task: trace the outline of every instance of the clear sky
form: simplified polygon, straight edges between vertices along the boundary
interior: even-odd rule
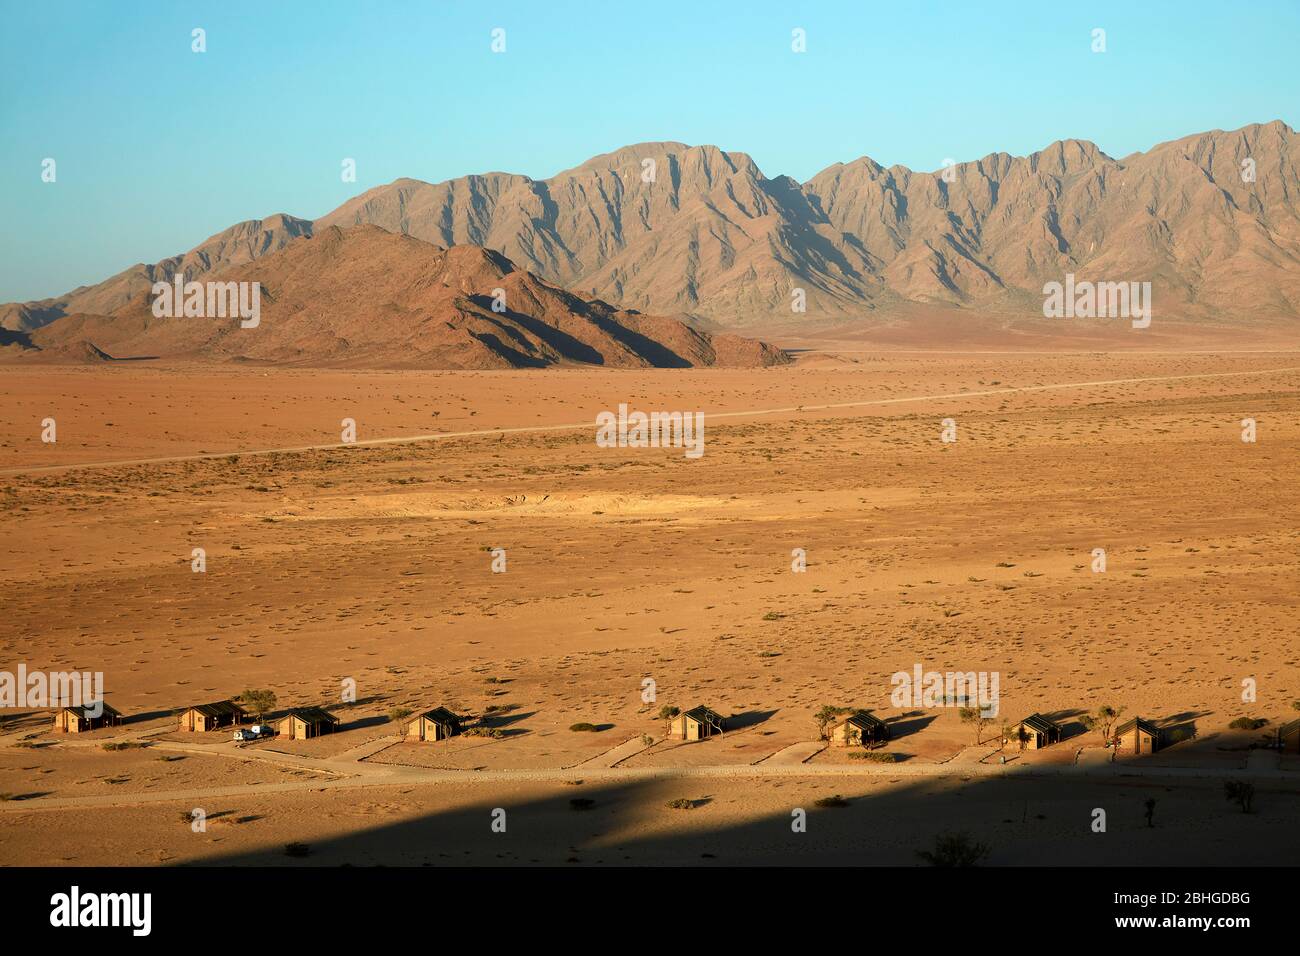
[[[1091,139],[1115,158],[1185,134],[1281,118],[1295,127],[1300,99],[1300,3],[1288,0],[1093,3],[965,2],[714,2],[710,0],[467,2],[460,0],[222,0],[213,3],[172,0],[0,0],[0,302],[44,297],[180,252],[238,221],[283,212],[314,219],[364,189],[405,176],[432,181],[496,169],[544,178],[602,152],[641,141],[676,140],[749,153],[765,173],[805,179],[834,162],[867,156],[926,170],[1000,151],[1024,155],[1060,138]],[[191,30],[206,29],[207,53],[191,52]],[[806,29],[807,53],[791,52],[791,30]],[[505,28],[506,53],[491,53],[491,30]],[[1106,53],[1092,53],[1092,29],[1106,30]],[[341,182],[341,161],[357,162],[357,182]],[[56,159],[56,183],[40,180],[45,158]]]

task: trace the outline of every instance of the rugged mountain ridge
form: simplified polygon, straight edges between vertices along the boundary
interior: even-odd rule
[[[286,216],[239,224],[180,257],[130,271],[55,300],[0,307],[0,326],[27,329],[71,311],[109,311],[136,293],[149,277],[224,267],[237,255],[248,261],[322,227],[370,224],[444,246],[471,244],[489,247],[552,282],[632,309],[696,315],[731,326],[766,320],[856,316],[906,301],[1031,312],[1042,306],[1042,285],[1070,273],[1100,281],[1152,281],[1159,309],[1184,316],[1227,315],[1250,320],[1293,319],[1300,315],[1300,136],[1282,121],[1188,136],[1117,160],[1086,141],[1064,140],[1023,158],[997,153],[935,173],[881,166],[867,157],[830,166],[802,184],[783,176],[768,179],[747,154],[672,142],[639,144],[605,154],[542,181],[504,172],[469,176],[434,184],[406,178],[364,192],[312,223]],[[795,288],[804,292],[806,314],[791,309]]]
[[[320,367],[494,369],[578,364],[623,368],[714,366],[758,367],[789,362],[784,351],[728,333],[710,334],[672,317],[639,314],[572,294],[518,268],[500,253],[473,244],[444,248],[373,226],[324,226],[277,249],[209,274],[204,281],[259,283],[259,313],[246,329],[238,315],[179,317],[154,314],[154,298],[147,289],[107,315],[72,313],[33,331],[9,331],[0,337],[14,359],[93,362],[152,357],[201,361],[240,361]]]

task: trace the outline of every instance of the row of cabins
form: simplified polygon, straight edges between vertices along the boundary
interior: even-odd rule
[[[826,736],[833,747],[876,747],[889,739],[889,724],[870,712],[862,711],[850,715],[829,726]],[[1039,750],[1060,742],[1065,734],[1061,724],[1039,713],[1030,715],[1012,727],[1006,742],[1020,750]],[[1114,728],[1113,736],[1116,753],[1139,755],[1152,753],[1160,749],[1163,741],[1160,728],[1138,716]],[[705,739],[724,730],[726,720],[707,707],[700,706],[679,715],[670,722],[670,736],[689,741]],[[1277,734],[1278,746],[1286,752],[1300,753],[1300,719],[1280,727]]]
[[[236,702],[230,700],[192,706],[179,713],[179,730],[186,732],[206,732],[247,723],[250,718],[248,712]],[[305,739],[336,731],[340,722],[338,717],[319,707],[294,708],[275,721],[277,733],[290,739]],[[123,716],[108,704],[102,702],[98,710],[83,706],[62,707],[55,715],[53,730],[59,733],[80,733],[122,725]]]
[[[235,727],[249,722],[251,718],[247,710],[235,701],[228,700],[191,706],[179,713],[178,729],[183,732],[206,732]],[[301,707],[292,709],[272,722],[279,735],[291,740],[312,738],[337,731],[341,719],[321,707]],[[55,714],[53,729],[59,733],[81,733],[122,725],[122,714],[106,703],[101,703],[99,708],[76,706],[63,707]],[[445,708],[438,707],[414,717],[406,725],[406,736],[420,740],[440,740],[460,733],[463,719]]]
[[[866,711],[854,713],[830,726],[827,737],[832,745],[846,747],[873,747],[884,743],[890,737],[887,722]],[[179,716],[179,730],[190,732],[207,732],[246,723],[250,716],[237,702],[228,700],[188,707]],[[290,740],[309,739],[337,731],[341,719],[320,707],[294,708],[275,721],[277,734]],[[54,717],[54,732],[77,733],[121,725],[123,715],[102,701],[98,709],[75,706],[61,708]],[[439,741],[461,734],[464,719],[442,706],[411,717],[405,725],[405,737],[418,741]],[[669,736],[685,741],[703,740],[725,732],[727,719],[702,704],[670,719]],[[1163,740],[1160,728],[1140,717],[1135,717],[1113,729],[1116,754],[1148,755],[1161,749]],[[1012,727],[1006,743],[1023,750],[1038,750],[1059,742],[1063,737],[1062,725],[1036,712]],[[1300,718],[1283,725],[1276,730],[1276,746],[1284,752],[1300,754]]]
[[[1038,750],[1059,742],[1064,737],[1064,729],[1060,724],[1041,714],[1035,712],[1011,728],[1005,743],[1014,745],[1020,750]],[[1136,717],[1114,728],[1112,740],[1116,753],[1138,755],[1153,753],[1160,749],[1163,741],[1160,729],[1150,722],[1140,717]]]
[[[181,712],[179,720],[179,730],[186,732],[206,732],[240,725],[249,721],[249,715],[245,708],[234,701],[229,700],[193,706]],[[273,721],[278,735],[291,740],[308,739],[335,732],[341,723],[339,718],[322,708],[313,706],[295,708]]]

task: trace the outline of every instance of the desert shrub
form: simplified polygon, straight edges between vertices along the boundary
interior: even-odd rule
[[[504,732],[502,729],[482,726],[476,726],[462,731],[462,735],[476,737],[486,737],[496,739],[503,738]]]
[[[690,810],[695,808],[695,802],[688,798],[677,798],[667,803],[666,806],[671,809],[675,809]]]
[[[936,839],[933,850],[918,851],[918,856],[932,866],[943,867],[967,867],[976,866],[989,855],[990,849],[986,844],[976,841],[966,832],[940,834]]]
[[[588,722],[581,722],[573,724],[569,728],[569,730],[575,732],[596,732],[600,729],[595,725]]]
[[[849,806],[849,801],[844,798],[840,795],[836,794],[828,797],[819,798],[814,801],[814,805],[819,808],[841,808]]]
[[[286,856],[299,858],[308,856],[311,852],[309,845],[297,842],[292,842],[284,845],[284,851]]]
[[[391,722],[398,722],[411,715],[413,712],[410,708],[400,707],[396,707],[389,711],[387,719]]]
[[[850,753],[850,758],[882,763],[893,763],[900,762],[902,758],[900,754],[892,752],[874,751],[858,751]]]
[[[1264,726],[1268,723],[1267,719],[1244,717],[1235,718],[1229,725],[1231,729],[1251,730],[1255,730]]]
[[[102,744],[102,749],[109,752],[143,748],[147,746],[145,743],[128,741],[118,742],[109,741]]]
[[[1224,784],[1225,796],[1228,801],[1237,803],[1244,813],[1250,813],[1255,791],[1254,785],[1248,781],[1228,780]]]

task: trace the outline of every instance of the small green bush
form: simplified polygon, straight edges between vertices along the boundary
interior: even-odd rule
[[[881,763],[895,763],[901,761],[901,755],[897,753],[877,751],[859,751],[850,753],[850,759],[858,759]]]
[[[1240,717],[1233,720],[1229,725],[1231,729],[1251,730],[1255,730],[1264,726],[1269,722],[1265,719],[1244,717]]]

